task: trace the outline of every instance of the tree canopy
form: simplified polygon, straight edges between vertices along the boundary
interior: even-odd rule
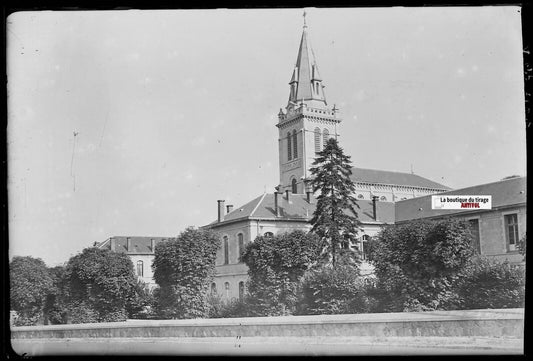
[[[29,256],[23,257],[17,256],[12,259],[9,266],[10,276],[10,303],[11,309],[17,312],[19,317],[17,321],[17,325],[35,325],[43,316],[43,310],[47,296],[52,290],[54,286],[54,281],[45,263],[39,258],[34,258]]]
[[[369,259],[374,266],[379,285],[390,296],[390,300],[394,305],[388,306],[391,311],[402,311],[406,309],[442,309],[448,302],[454,302],[453,285],[460,275],[469,264],[474,254],[469,226],[467,222],[454,219],[447,219],[438,221],[419,220],[407,223],[387,226],[369,243]]]
[[[85,249],[79,254],[71,258],[66,266],[65,275],[68,285],[68,299],[71,321],[75,323],[84,322],[100,322],[126,320],[127,316],[127,305],[135,295],[135,288],[137,281],[131,259],[124,253],[115,252],[105,249],[91,247]]]
[[[310,182],[313,192],[318,192],[316,208],[311,221],[313,231],[328,242],[325,255],[335,268],[338,261],[357,264],[358,259],[357,255],[349,246],[357,234],[359,224],[358,215],[355,209],[358,205],[354,196],[355,186],[350,177],[352,170],[350,156],[346,155],[335,138],[330,138],[323,150],[319,152],[310,170],[312,177]]]
[[[152,266],[154,270],[154,278],[159,287],[156,294],[157,299],[156,304],[157,312],[161,317],[170,318],[188,318],[205,317],[208,312],[207,296],[209,287],[215,273],[215,264],[217,252],[220,246],[220,240],[218,235],[210,230],[188,228],[178,236],[178,237],[156,245],[154,261]]]
[[[267,316],[290,314],[294,313],[298,296],[298,288],[300,279],[307,270],[318,262],[322,246],[320,238],[314,234],[298,230],[269,237],[259,236],[251,243],[247,245],[241,259],[248,267],[249,278],[247,287],[250,298],[251,310],[254,314]]]

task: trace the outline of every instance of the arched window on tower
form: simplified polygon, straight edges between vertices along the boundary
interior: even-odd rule
[[[224,260],[224,264],[228,264],[229,262],[229,249],[228,238],[229,237],[225,236],[223,238],[223,242]]]
[[[291,184],[292,189],[291,189],[293,194],[296,194],[297,192],[297,183],[296,179],[293,178]]]
[[[323,147],[325,148],[326,145],[329,138],[329,133],[328,129],[324,129],[323,132]]]
[[[287,134],[287,152],[288,160],[290,161],[292,158],[292,139],[291,134],[289,131]]]
[[[293,141],[293,157],[294,159],[298,158],[298,149],[297,134],[296,130],[293,130],[293,135],[292,133]]]
[[[317,153],[321,151],[321,135],[320,128],[316,127],[314,131],[314,139],[315,149],[315,153]]]

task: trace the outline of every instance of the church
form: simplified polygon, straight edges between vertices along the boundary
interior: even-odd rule
[[[242,206],[225,205],[225,200],[218,200],[216,220],[202,228],[216,230],[222,238],[222,246],[217,256],[217,273],[210,289],[228,299],[235,299],[244,297],[247,275],[247,266],[240,261],[240,256],[247,244],[259,236],[270,236],[298,229],[308,231],[311,227],[310,221],[316,206],[316,199],[309,185],[310,174],[309,170],[318,152],[322,150],[329,137],[339,137],[341,120],[337,107],[328,105],[317,63],[310,45],[307,25],[304,18],[304,24],[294,69],[290,78],[288,103],[284,109],[280,109],[276,126],[278,130],[279,158],[279,183],[272,193],[261,194]],[[414,174],[358,168],[353,168],[352,179],[356,186],[356,197],[359,208],[358,215],[361,225],[356,246],[363,256],[362,277],[371,273],[371,266],[365,262],[365,241],[378,233],[382,225],[395,223],[395,202],[442,192],[449,191],[448,187]],[[342,139],[350,139],[348,135]]]
[[[222,200],[217,201],[216,220],[200,228],[215,230],[220,234],[222,246],[217,255],[217,271],[210,292],[216,292],[226,299],[237,299],[244,297],[247,277],[247,266],[239,260],[244,247],[258,236],[270,236],[294,230],[311,230],[310,222],[316,206],[316,199],[309,186],[310,168],[318,151],[322,150],[329,137],[339,137],[341,120],[337,107],[329,105],[325,97],[323,81],[319,73],[318,66],[309,42],[308,26],[304,23],[295,65],[289,83],[289,95],[287,105],[279,111],[277,124],[279,151],[279,184],[269,193],[259,194],[244,205],[235,207]],[[359,219],[361,223],[356,246],[363,256],[362,272],[363,276],[371,274],[371,266],[365,262],[365,241],[378,233],[382,225],[395,223],[395,202],[448,191],[450,188],[415,174],[371,169],[353,168],[352,180],[355,184]],[[138,277],[151,287],[155,287],[151,265],[154,255],[155,245],[172,237],[111,237],[97,246],[126,253],[131,257]],[[342,139],[350,139],[349,133]]]

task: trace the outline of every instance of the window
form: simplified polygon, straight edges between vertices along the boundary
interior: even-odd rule
[[[224,285],[225,291],[225,295],[228,299],[229,297],[229,292],[230,286],[229,282],[225,282]]]
[[[315,153],[317,153],[321,151],[320,143],[321,137],[320,129],[317,126],[314,131],[314,139]]]
[[[505,222],[505,230],[506,234],[508,251],[516,251],[517,243],[519,239],[518,223],[517,214],[509,214],[504,216]]]
[[[293,178],[291,183],[292,193],[295,194],[297,193],[297,183],[296,179]]]
[[[142,260],[138,260],[136,266],[137,264],[137,275],[141,277],[143,277],[143,262]]]
[[[370,236],[369,236],[365,234],[361,237],[360,242],[359,249],[360,255],[362,260],[367,260],[368,258],[368,252],[367,245],[366,243],[370,240]]]
[[[240,282],[239,283],[239,299],[241,302],[244,298],[244,293],[245,289],[244,282],[242,281]]]
[[[237,236],[238,240],[239,258],[239,262],[242,262],[241,258],[244,251],[244,237],[242,233],[239,233]]]
[[[216,284],[214,281],[211,285],[211,294],[214,295],[217,293],[217,289]]]
[[[296,130],[293,130],[293,135],[292,133],[293,141],[293,157],[294,159],[298,158],[298,147],[297,149],[298,144],[297,139],[297,135]]]
[[[224,264],[229,264],[229,252],[228,237],[226,236],[225,235],[223,239],[224,255]]]
[[[479,220],[477,219],[472,219],[468,220],[470,226],[470,230],[472,235],[472,244],[477,254],[481,254],[480,245],[480,239]]]
[[[329,131],[326,129],[324,129],[323,132],[323,147],[325,147],[329,138]]]
[[[263,235],[266,237],[272,237],[275,235],[271,232],[267,232]]]
[[[289,131],[287,134],[287,150],[288,160],[290,161],[292,158],[292,139],[291,134]]]

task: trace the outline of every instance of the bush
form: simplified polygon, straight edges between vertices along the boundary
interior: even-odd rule
[[[465,309],[508,308],[524,307],[525,297],[525,268],[519,265],[513,265],[507,262],[501,262],[479,257],[466,272],[462,281],[458,288],[458,293],[460,297],[460,308]]]
[[[247,286],[249,296],[247,300],[250,314],[256,316],[269,316],[288,315],[294,313],[298,300],[298,292],[299,282],[305,271],[319,261],[322,243],[316,235],[299,231],[294,231],[272,237],[257,237],[254,242],[247,245],[241,258],[248,267],[249,280]]]
[[[44,262],[39,258],[15,256],[9,264],[10,278],[10,302],[11,310],[17,311],[18,317],[14,325],[33,325],[40,323],[44,320],[44,310],[45,304],[48,294],[52,292],[54,287],[52,277]]]
[[[94,323],[99,322],[99,317],[98,313],[94,310],[92,306],[86,302],[80,301],[70,303],[68,307],[68,311],[67,322],[76,324],[79,323]]]
[[[131,303],[135,295],[136,278],[134,274],[132,261],[126,254],[93,247],[85,249],[79,254],[70,259],[65,269],[65,279],[67,283],[68,294],[66,297],[70,314],[70,323],[125,321],[127,319],[126,306]]]
[[[156,294],[156,312],[159,317],[177,319],[206,317],[209,312],[207,297],[209,286],[215,273],[215,263],[218,249],[220,245],[219,235],[210,230],[199,230],[192,228],[188,228],[175,239],[157,244],[153,263],[154,279],[160,287]]]
[[[142,281],[138,279],[135,289],[135,296],[130,300],[126,306],[126,309],[128,314],[128,318],[135,319],[147,319],[153,317],[155,302],[154,292]]]
[[[369,259],[374,266],[377,279],[377,288],[381,290],[381,294],[389,295],[380,304],[388,309],[382,310],[388,312],[432,310],[454,308],[458,301],[455,285],[460,278],[462,273],[468,266],[474,253],[471,241],[471,235],[468,223],[454,219],[447,219],[439,221],[420,220],[398,225],[392,225],[385,228],[370,242],[370,248]]]
[[[211,294],[208,296],[209,310],[209,318],[229,318],[248,317],[250,316],[248,304],[243,300],[235,300],[227,301],[223,300],[221,296],[217,294]]]
[[[349,266],[338,266],[334,268],[326,267],[308,271],[302,280],[301,284],[302,296],[299,307],[299,314],[347,314],[368,312],[370,308],[369,300],[366,294],[366,287],[363,281],[358,275],[357,268]]]

